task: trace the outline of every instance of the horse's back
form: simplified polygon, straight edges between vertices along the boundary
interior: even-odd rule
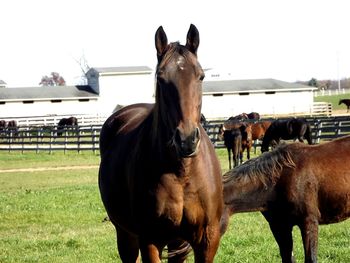
[[[140,126],[140,125],[146,118],[150,113],[153,108],[153,104],[143,104],[133,104],[125,107],[112,114],[105,122],[102,127],[100,137],[100,150],[102,155],[106,151],[112,140],[115,140],[117,137],[117,135],[121,135],[129,133],[136,128]]]

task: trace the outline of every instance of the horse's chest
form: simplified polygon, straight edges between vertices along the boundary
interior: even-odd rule
[[[160,181],[155,190],[156,208],[156,213],[157,217],[161,217],[171,221],[175,225],[180,225],[183,216],[184,198],[184,193],[182,184],[174,174],[164,174],[160,179]]]
[[[184,183],[173,174],[164,174],[161,178],[160,182],[156,190],[156,212],[158,217],[164,218],[171,221],[175,226],[179,226],[185,217],[187,222],[192,224],[199,221],[199,217],[203,214],[202,208],[198,208],[198,198],[195,193],[191,194],[185,188]]]

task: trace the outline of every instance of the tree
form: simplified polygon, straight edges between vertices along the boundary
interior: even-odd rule
[[[317,79],[313,78],[310,80],[309,79],[308,86],[317,87],[319,86]]]
[[[48,75],[43,76],[39,85],[46,86],[62,86],[66,85],[66,83],[64,79],[59,73],[55,72],[51,72],[51,77],[47,76]]]

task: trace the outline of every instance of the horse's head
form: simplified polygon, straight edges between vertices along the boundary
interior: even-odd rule
[[[204,77],[204,73],[197,59],[197,51],[199,44],[199,32],[195,26],[191,25],[187,34],[187,41],[185,46],[175,43],[168,44],[167,37],[162,27],[159,27],[155,36],[155,44],[157,52],[158,62],[156,73],[156,106],[158,111],[159,119],[171,132],[170,136],[172,141],[181,157],[190,157],[196,154],[200,140],[200,124],[202,97],[202,81]]]

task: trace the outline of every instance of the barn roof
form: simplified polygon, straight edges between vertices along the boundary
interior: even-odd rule
[[[315,90],[315,87],[308,86],[297,83],[291,83],[278,80],[274,79],[248,79],[244,80],[229,80],[211,81],[207,81],[203,82],[203,94],[215,94],[219,93],[226,94],[249,92],[250,93],[273,92],[294,91],[306,91]]]
[[[0,86],[5,86],[7,84],[2,80],[0,78]]]
[[[146,66],[131,66],[127,67],[95,67],[90,69],[91,71],[95,71],[99,73],[99,75],[121,75],[140,74],[148,74],[152,73],[152,69],[150,67]]]
[[[44,86],[46,87],[39,87],[17,88],[6,88],[0,89],[0,100],[4,101],[35,100],[49,100],[56,99],[54,100],[63,99],[85,99],[96,98],[99,96],[94,93],[89,86],[58,86],[50,87]]]

